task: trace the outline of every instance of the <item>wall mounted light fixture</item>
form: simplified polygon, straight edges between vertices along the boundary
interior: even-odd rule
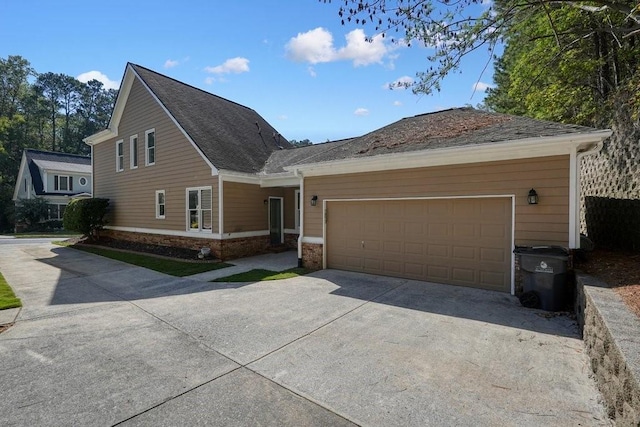
[[[317,195],[313,195],[311,199],[311,206],[316,206],[317,204],[318,197]]]
[[[529,192],[527,198],[528,204],[538,204],[539,197],[538,196],[537,192],[532,188]]]
[[[266,199],[265,198],[263,202],[265,206],[268,205],[268,200]]]

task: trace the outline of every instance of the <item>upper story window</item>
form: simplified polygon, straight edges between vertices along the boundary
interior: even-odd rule
[[[124,140],[120,140],[116,142],[116,171],[119,172],[124,170]]]
[[[134,135],[130,137],[130,168],[135,170],[138,166],[138,135]]]
[[[73,181],[72,177],[68,176],[60,175],[54,175],[54,190],[57,191],[73,191]]]
[[[148,166],[155,164],[155,147],[156,149],[155,140],[155,129],[150,129],[145,132],[145,165]]]
[[[86,186],[88,181],[86,177],[81,177],[80,176],[79,181],[80,186]]]

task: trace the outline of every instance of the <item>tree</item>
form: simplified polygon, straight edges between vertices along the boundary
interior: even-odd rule
[[[290,140],[289,142],[295,147],[302,147],[312,145],[314,144],[308,139],[305,139],[300,141],[294,140]]]
[[[566,0],[525,0],[517,2],[501,0],[486,4],[481,0],[440,1],[436,0],[373,0],[369,3],[362,0],[343,0],[344,5],[339,7],[338,13],[344,25],[351,23],[362,26],[370,26],[384,37],[391,35],[393,41],[403,41],[408,44],[420,43],[433,49],[433,53],[427,57],[434,64],[416,74],[418,78],[413,87],[414,92],[427,94],[440,89],[440,83],[444,77],[459,70],[462,59],[467,55],[482,48],[488,51],[487,64],[492,60],[496,46],[509,36],[513,27],[529,22],[532,16],[546,16],[546,33],[540,36],[552,39],[567,36],[577,42],[594,28],[586,30],[581,26],[559,30],[556,25],[557,12],[579,11],[587,16],[591,16],[604,25],[596,30],[600,34],[606,34],[619,40],[634,40],[640,32],[640,9],[633,0],[601,0],[581,2]],[[319,0],[330,4],[332,0]]]
[[[56,151],[57,129],[58,114],[61,107],[62,84],[63,76],[52,72],[48,72],[38,76],[36,83],[36,87],[46,100],[46,106],[49,116],[51,128],[51,151]]]
[[[38,197],[31,199],[25,199],[21,200],[16,204],[15,211],[15,219],[17,223],[26,225],[27,231],[39,231],[47,227],[42,223],[47,219],[48,213],[48,204],[46,200]]]
[[[64,212],[63,224],[65,229],[71,231],[77,231],[92,240],[99,237],[99,232],[106,223],[105,218],[109,203],[109,199],[93,198],[91,199],[77,199],[70,202]]]

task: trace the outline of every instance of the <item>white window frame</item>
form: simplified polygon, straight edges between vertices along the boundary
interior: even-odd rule
[[[130,169],[137,169],[139,161],[138,156],[138,135],[136,134],[131,136],[130,137]],[[135,142],[135,148],[134,145],[134,140]]]
[[[203,186],[199,187],[190,187],[185,189],[185,209],[186,231],[200,233],[212,233],[213,229],[213,192],[211,186]],[[191,225],[189,199],[189,191],[198,191],[198,204],[195,210],[197,211],[198,219],[198,228],[192,228]],[[211,207],[204,209],[201,206],[202,190],[207,190],[211,191]],[[210,225],[211,223],[211,229],[206,229],[202,227],[203,223],[203,211],[209,211],[211,218]]]
[[[156,190],[155,194],[156,218],[157,219],[165,219],[166,215],[166,195],[165,190]],[[162,194],[163,198],[163,202],[161,203],[160,204],[159,195]],[[161,213],[161,205],[163,208],[164,213]]]
[[[69,186],[70,180],[70,176],[68,175],[55,175],[53,179],[57,182],[54,182],[54,188],[57,187],[57,191],[60,192],[70,192],[70,184]],[[61,182],[62,182],[61,178],[66,178],[66,189],[62,189],[61,186]]]
[[[47,220],[49,221],[56,220],[63,220],[63,213],[61,216],[61,207],[65,206],[65,210],[67,205],[66,204],[54,203],[49,203],[48,206]],[[55,206],[57,216],[53,219],[50,214],[51,214],[49,207],[50,206]]]
[[[88,182],[88,181],[86,177],[79,177],[78,181],[78,185],[82,187],[86,186]],[[83,182],[84,179],[84,184]]]
[[[145,133],[145,166],[151,166],[155,164],[157,151],[156,153],[156,145],[157,147],[156,141],[155,128],[151,128],[153,129],[146,130]],[[154,144],[152,148],[153,150],[153,162],[149,162],[149,154],[150,150],[149,143],[149,135],[152,134],[153,132],[154,138]]]
[[[116,142],[116,152],[115,150],[116,158],[116,172],[120,172],[124,171],[124,140],[119,140],[117,141]]]
[[[299,189],[294,191],[294,200],[295,208],[294,212],[295,224],[295,229],[298,233],[300,230],[300,222],[301,208],[300,203],[301,205],[300,195],[300,191]]]

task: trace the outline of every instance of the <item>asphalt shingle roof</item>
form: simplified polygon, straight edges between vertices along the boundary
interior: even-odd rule
[[[287,166],[334,161],[338,160],[363,158],[373,156],[423,150],[427,156],[429,150],[506,142],[538,137],[550,137],[576,133],[594,132],[595,128],[537,120],[530,118],[482,111],[471,108],[456,108],[402,119],[396,122],[360,137],[330,144],[326,147],[315,152],[310,149],[305,153],[301,152],[297,155],[286,152],[274,154],[267,164],[266,172],[281,170]],[[305,147],[294,151],[309,148]]]
[[[29,170],[36,195],[48,194],[44,191],[44,187],[39,167],[45,169],[67,172],[72,173],[76,172],[85,173],[91,173],[91,157],[57,152],[52,152],[29,149],[26,149],[25,152],[27,165]],[[72,195],[77,193],[68,193]]]
[[[255,173],[261,171],[272,152],[292,147],[288,141],[283,137],[255,111],[249,108],[199,89],[135,64],[129,64],[132,68],[157,97],[213,165],[219,169],[250,173]]]

